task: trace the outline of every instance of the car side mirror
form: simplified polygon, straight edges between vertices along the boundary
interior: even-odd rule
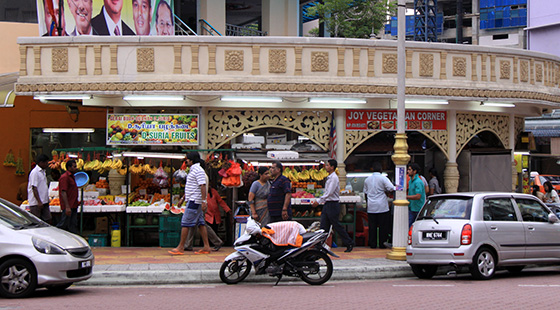
[[[559,222],[559,221],[558,217],[554,214],[553,213],[549,213],[548,218],[548,222],[551,223],[555,223]]]

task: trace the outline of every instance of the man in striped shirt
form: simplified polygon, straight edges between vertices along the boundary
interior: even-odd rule
[[[207,209],[207,177],[203,166],[205,161],[202,161],[198,152],[191,152],[187,154],[186,164],[190,168],[186,179],[185,194],[178,203],[179,208],[185,200],[187,202],[187,206],[183,215],[181,222],[182,229],[180,242],[178,246],[172,250],[167,252],[173,255],[180,255],[184,254],[184,249],[188,234],[189,229],[198,226],[200,234],[203,240],[204,246],[201,250],[195,252],[195,254],[210,254],[210,249],[205,219],[204,215]]]

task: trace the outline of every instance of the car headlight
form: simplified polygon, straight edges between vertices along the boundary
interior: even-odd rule
[[[66,254],[65,250],[64,250],[59,246],[55,244],[36,237],[32,237],[32,241],[35,248],[35,249],[41,253],[48,254],[62,254],[62,255]]]

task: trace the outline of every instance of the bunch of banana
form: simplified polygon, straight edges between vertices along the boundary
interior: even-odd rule
[[[84,160],[81,158],[80,158],[76,160],[77,169],[81,170],[84,166]]]
[[[101,167],[101,169],[106,170],[104,171],[108,171],[112,169],[113,161],[112,159],[107,158],[103,163]]]
[[[292,169],[288,167],[284,169],[283,175],[287,177],[292,182],[296,182],[300,181],[298,172],[295,168],[293,169]]]
[[[127,171],[127,167],[125,166],[123,166],[119,168],[118,167],[117,172],[121,175],[126,175]]]
[[[309,179],[310,178],[309,171],[305,169],[302,170],[302,171],[298,173],[298,179],[304,181]]]
[[[154,175],[156,173],[157,169],[157,167],[152,165],[146,164],[143,167],[143,173],[151,174]]]
[[[86,161],[83,167],[83,170],[87,171],[91,171],[93,166],[93,162],[88,160],[89,161]]]
[[[92,161],[91,166],[91,170],[98,170],[102,168],[102,162],[96,159]]]
[[[130,172],[134,174],[141,174],[143,171],[143,165],[135,164],[133,164],[130,168]]]
[[[62,161],[60,164],[60,169],[63,169],[61,170],[66,171],[66,161]]]
[[[168,174],[171,174],[172,172],[172,167],[168,166],[166,166],[162,169]]]
[[[117,160],[113,159],[112,163],[110,168],[114,170],[120,169],[123,165],[123,164],[122,160],[118,159]]]

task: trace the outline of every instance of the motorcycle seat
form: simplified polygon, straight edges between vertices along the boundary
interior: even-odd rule
[[[302,243],[304,243],[308,241],[309,239],[317,234],[316,232],[307,232],[302,235],[303,240]]]

